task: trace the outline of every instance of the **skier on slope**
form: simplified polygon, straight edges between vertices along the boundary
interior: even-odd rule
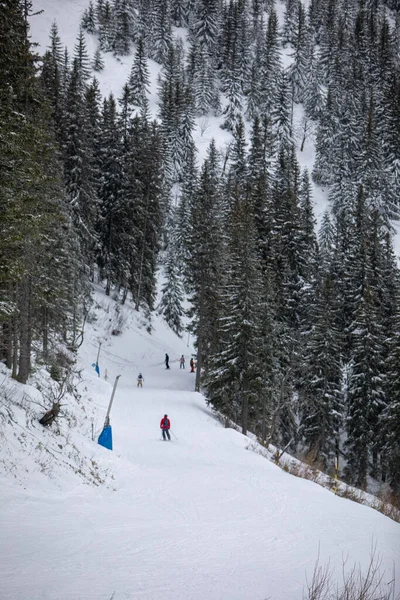
[[[160,427],[162,431],[162,437],[165,442],[167,437],[170,442],[170,435],[169,431],[170,427],[170,421],[167,414],[166,413],[162,419],[161,419],[160,423]]]
[[[169,364],[169,356],[166,352],[165,357],[165,361],[166,369],[170,369]]]
[[[180,369],[185,369],[185,360],[184,355],[182,355],[179,362],[180,362]]]
[[[190,368],[191,370],[189,371],[193,373],[194,371],[194,367],[195,365],[194,360],[192,357],[190,360]]]
[[[140,372],[137,378],[137,387],[142,387],[142,386],[144,379],[142,373]]]

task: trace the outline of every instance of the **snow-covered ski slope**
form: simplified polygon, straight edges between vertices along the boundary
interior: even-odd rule
[[[366,568],[373,545],[381,557],[385,583],[392,581],[395,562],[400,592],[400,525],[369,508],[338,497],[313,483],[289,475],[252,450],[253,441],[230,429],[224,429],[214,418],[201,395],[194,392],[194,375],[189,373],[188,362],[192,349],[186,337],[180,340],[156,317],[152,335],[129,305],[116,312],[116,305],[97,291],[96,321],[89,323],[79,359],[83,378],[80,388],[83,404],[87,403],[87,419],[69,433],[74,446],[96,463],[96,473],[108,472],[104,486],[89,486],[84,479],[54,464],[50,476],[39,472],[33,455],[19,455],[24,476],[13,471],[0,477],[0,600],[159,600],[300,600],[308,576],[310,580],[318,554],[321,565],[329,560],[336,579],[340,580],[344,560],[349,571],[355,562]],[[45,13],[32,18],[32,37],[44,51],[52,21],[57,21],[62,42],[72,49],[86,0],[34,0],[32,7]],[[107,54],[105,70],[98,76],[103,94],[114,93],[118,98],[132,64],[132,56],[117,59]],[[97,436],[101,429],[115,377],[121,375],[111,415],[114,449],[111,453],[90,440],[91,419]],[[213,136],[222,150],[231,136],[218,128],[219,120],[211,118],[203,133],[199,125],[196,138],[200,161]],[[160,442],[159,422],[164,412],[170,416],[174,435],[171,442]],[[320,217],[326,205],[323,192],[315,187],[316,217]],[[156,112],[155,85],[158,67],[151,62],[152,88],[151,109]],[[302,166],[312,166],[313,148],[312,144],[299,156]],[[100,379],[92,367],[101,340]],[[143,390],[136,387],[136,376],[141,370],[145,379]],[[183,352],[188,367],[182,372],[177,362]],[[171,369],[166,371],[163,364],[165,352],[170,356]],[[87,35],[89,52],[94,53],[96,41]],[[25,435],[22,420],[16,430],[20,437]],[[111,336],[111,330],[121,327],[122,336]]]
[[[395,561],[400,564],[400,525],[370,508],[336,496],[312,482],[293,477],[250,449],[254,442],[217,422],[200,394],[194,392],[194,374],[179,368],[178,359],[183,353],[188,361],[192,350],[186,337],[180,340],[155,317],[153,334],[149,335],[139,317],[130,306],[120,308],[98,291],[95,297],[97,305],[79,357],[83,372],[82,403],[94,397],[97,433],[102,424],[116,375],[121,375],[111,414],[114,446],[113,453],[88,440],[100,469],[106,468],[114,474],[112,485],[95,487],[70,478],[47,483],[33,479],[22,487],[6,476],[1,479],[0,520],[0,600],[111,600],[266,600],[300,600],[306,578],[310,578],[319,553],[321,563],[329,562],[339,580],[344,559],[349,569],[355,562],[366,568],[373,544],[381,557],[385,583],[392,580]],[[161,442],[159,423],[165,412],[170,416],[173,434],[171,442]],[[92,367],[101,340],[100,379]],[[141,370],[145,379],[143,389],[136,388],[136,376]],[[119,336],[109,335],[118,321],[124,332]],[[165,351],[170,355],[170,371],[163,366]]]

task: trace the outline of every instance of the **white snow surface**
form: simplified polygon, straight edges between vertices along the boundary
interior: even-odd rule
[[[35,471],[34,454],[24,457],[25,476],[5,472],[1,475],[0,518],[0,600],[111,600],[205,600],[299,600],[319,554],[321,564],[328,561],[339,581],[343,561],[366,568],[374,544],[381,558],[385,584],[392,580],[395,562],[400,556],[400,525],[372,509],[336,496],[312,482],[292,476],[251,450],[255,442],[232,429],[226,429],[216,420],[201,394],[194,392],[194,374],[179,368],[178,359],[184,353],[187,363],[193,350],[186,336],[180,340],[156,317],[152,334],[147,333],[145,323],[129,304],[121,308],[98,289],[95,295],[95,305],[79,359],[84,385],[81,396],[88,415],[95,419],[97,434],[101,429],[115,377],[121,375],[111,414],[114,448],[112,452],[91,441],[90,429],[84,421],[70,436],[89,463],[94,458],[100,475],[107,472],[104,485],[96,486],[76,474],[65,477],[62,466],[54,466],[51,479]],[[160,441],[159,419],[166,413],[171,417],[172,442]],[[101,341],[99,378],[92,367]],[[136,377],[140,370],[145,378],[143,389],[136,387]],[[124,332],[118,336],[109,335],[117,323]],[[36,437],[52,433],[38,425]],[[164,365],[165,351],[170,355],[170,371]]]
[[[66,407],[67,417],[59,419],[59,436],[38,425],[40,394],[33,388],[12,382],[2,366],[0,386],[6,381],[14,404],[10,419],[0,422],[0,600],[159,600],[299,600],[319,555],[320,564],[330,563],[334,578],[340,582],[343,562],[349,571],[355,563],[366,570],[373,546],[380,555],[385,584],[392,581],[396,562],[400,566],[400,525],[369,507],[337,497],[321,486],[288,474],[254,451],[255,441],[223,426],[216,420],[202,395],[194,392],[194,374],[189,373],[188,362],[193,350],[186,335],[180,340],[155,316],[152,334],[147,333],[145,320],[128,304],[122,308],[97,289],[91,322],[86,327],[85,341],[79,353],[78,367],[82,369],[79,402]],[[46,11],[32,19],[32,38],[39,43],[41,52],[46,47],[51,21],[57,20],[62,41],[72,50],[86,0],[34,0],[33,9]],[[105,70],[99,76],[101,89],[118,97],[129,72],[132,56],[118,60],[107,53]],[[228,133],[219,129],[219,119],[213,118],[199,126],[196,141],[201,162],[212,136],[222,150],[231,139]],[[110,452],[95,443],[103,423],[115,376],[121,375],[111,414],[114,449]],[[172,421],[172,442],[161,442],[159,421],[166,412]],[[311,139],[299,157],[302,166],[312,166],[314,147]],[[315,188],[316,216],[320,218],[326,206],[326,192]],[[101,340],[100,379],[92,367]],[[143,389],[136,388],[136,375],[141,371],[145,379]],[[186,358],[186,370],[179,369],[178,359],[183,352]],[[96,40],[87,35],[90,53],[95,52]],[[165,351],[170,355],[171,370],[164,368]],[[151,62],[153,84],[160,67]],[[151,108],[156,113],[154,84]],[[301,120],[301,107],[296,107],[295,118]],[[121,329],[122,335],[111,336],[112,329]],[[97,435],[91,440],[91,423]],[[400,576],[396,585],[400,593]]]

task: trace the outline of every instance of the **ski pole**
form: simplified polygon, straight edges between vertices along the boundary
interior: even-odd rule
[[[170,433],[172,433],[172,434],[176,440],[178,440],[177,436],[173,433],[171,429],[170,428]]]

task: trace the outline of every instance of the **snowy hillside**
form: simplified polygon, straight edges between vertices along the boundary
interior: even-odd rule
[[[189,358],[195,354],[191,336],[177,337],[155,312],[150,322],[127,301],[119,303],[99,285],[94,289],[93,302],[86,323],[84,340],[78,352],[73,377],[61,390],[56,375],[35,362],[27,386],[10,378],[11,371],[0,362],[0,528],[0,600],[159,600],[298,600],[311,597],[306,590],[317,564],[331,572],[332,581],[339,586],[350,572],[367,574],[373,554],[385,600],[394,600],[400,593],[400,525],[370,507],[339,497],[316,483],[291,475],[266,458],[267,450],[259,446],[252,435],[245,436],[233,429],[223,427],[201,394],[194,392],[195,374],[189,371]],[[61,41],[72,53],[87,0],[34,0],[30,34],[40,53],[46,50],[51,24],[56,20]],[[105,68],[98,76],[102,94],[119,98],[132,66],[133,54],[117,58],[109,52],[104,54]],[[222,117],[197,118],[193,137],[201,164],[213,137],[223,157],[233,136],[221,127]],[[97,444],[116,377],[120,376],[111,413],[113,452]],[[312,168],[315,152],[314,141],[310,135],[301,151],[301,131],[295,138],[300,167]],[[50,429],[41,426],[39,419],[57,397],[61,402],[61,413]],[[149,60],[151,82],[150,109],[153,116],[158,112],[156,90],[160,66]],[[327,204],[327,192],[313,183],[314,213],[319,223]],[[160,420],[166,413],[171,421],[172,441],[163,442],[160,433]],[[294,130],[302,124],[302,106],[293,105]],[[91,58],[97,47],[96,37],[84,33]],[[72,363],[75,357],[62,347],[63,359]],[[284,4],[276,2],[277,15],[282,22]],[[285,49],[281,57],[286,67],[292,59]],[[144,375],[143,388],[136,387],[139,371]],[[174,34],[185,39],[185,30],[174,27]],[[187,368],[180,369],[179,358],[184,354]],[[170,370],[164,368],[165,353],[170,357]],[[281,394],[290,369],[283,373]],[[97,356],[100,376],[95,370]]]
[[[33,5],[34,10],[42,13],[32,16],[30,21],[32,41],[37,44],[38,52],[43,53],[49,45],[49,34],[53,21],[57,23],[62,43],[72,52],[78,35],[82,15],[88,4],[88,0],[66,0],[62,2],[53,2],[49,0],[34,0]],[[116,98],[121,98],[123,86],[126,82],[132,65],[135,47],[132,45],[132,55],[116,57],[110,52],[104,54],[105,69],[99,73],[92,72],[99,81],[101,92],[105,98],[112,92]],[[198,118],[193,136],[198,152],[198,162],[202,163],[212,138],[216,140],[217,146],[222,152],[226,152],[226,148],[232,140],[232,135],[226,130],[219,128],[223,121],[222,117],[210,116]],[[311,172],[315,156],[315,149],[313,136],[309,136],[305,143],[303,151],[300,151],[301,141],[301,119],[304,111],[300,105],[294,105],[294,129],[297,139],[297,157],[301,168],[307,168]],[[149,59],[149,66],[151,81],[149,104],[153,117],[157,115],[157,77],[160,71],[160,65]],[[314,212],[319,225],[327,206],[327,191],[314,184]],[[85,34],[85,38],[89,54],[93,57],[98,43],[97,36]],[[176,27],[174,33],[176,38],[185,39],[185,30]],[[282,22],[284,9],[284,4],[278,2],[276,6],[277,12]],[[282,57],[284,66],[289,65],[292,60],[289,52]]]
[[[392,580],[395,561],[400,554],[400,525],[367,507],[337,497],[321,487],[288,474],[251,450],[251,441],[232,429],[224,429],[215,419],[200,394],[193,392],[194,374],[179,368],[178,359],[182,352],[188,361],[191,349],[155,318],[153,335],[149,335],[132,308],[125,306],[115,313],[116,304],[97,291],[95,305],[79,360],[83,377],[82,401],[95,422],[97,433],[102,424],[115,375],[121,375],[111,415],[115,451],[109,452],[90,440],[90,419],[79,427],[82,455],[95,459],[101,477],[106,470],[109,485],[93,486],[78,476],[65,478],[62,466],[55,465],[52,475],[58,486],[39,474],[24,480],[24,485],[16,485],[14,476],[2,474],[1,517],[2,543],[0,574],[3,600],[111,600],[155,600],[161,596],[167,600],[241,600],[250,599],[298,600],[319,556],[321,565],[328,561],[338,580],[343,560],[348,568],[355,562],[366,568],[374,543],[382,559],[385,586]],[[170,416],[173,435],[171,442],[160,442],[159,420],[166,413]],[[99,362],[102,378],[98,378],[92,367],[99,342],[103,341]],[[136,376],[141,369],[145,380],[143,389],[136,388]],[[24,460],[27,469],[35,473],[34,455]],[[124,332],[118,337],[109,334],[118,321]],[[168,372],[163,363],[165,352],[170,354],[171,368]],[[75,443],[79,434],[72,432]]]

